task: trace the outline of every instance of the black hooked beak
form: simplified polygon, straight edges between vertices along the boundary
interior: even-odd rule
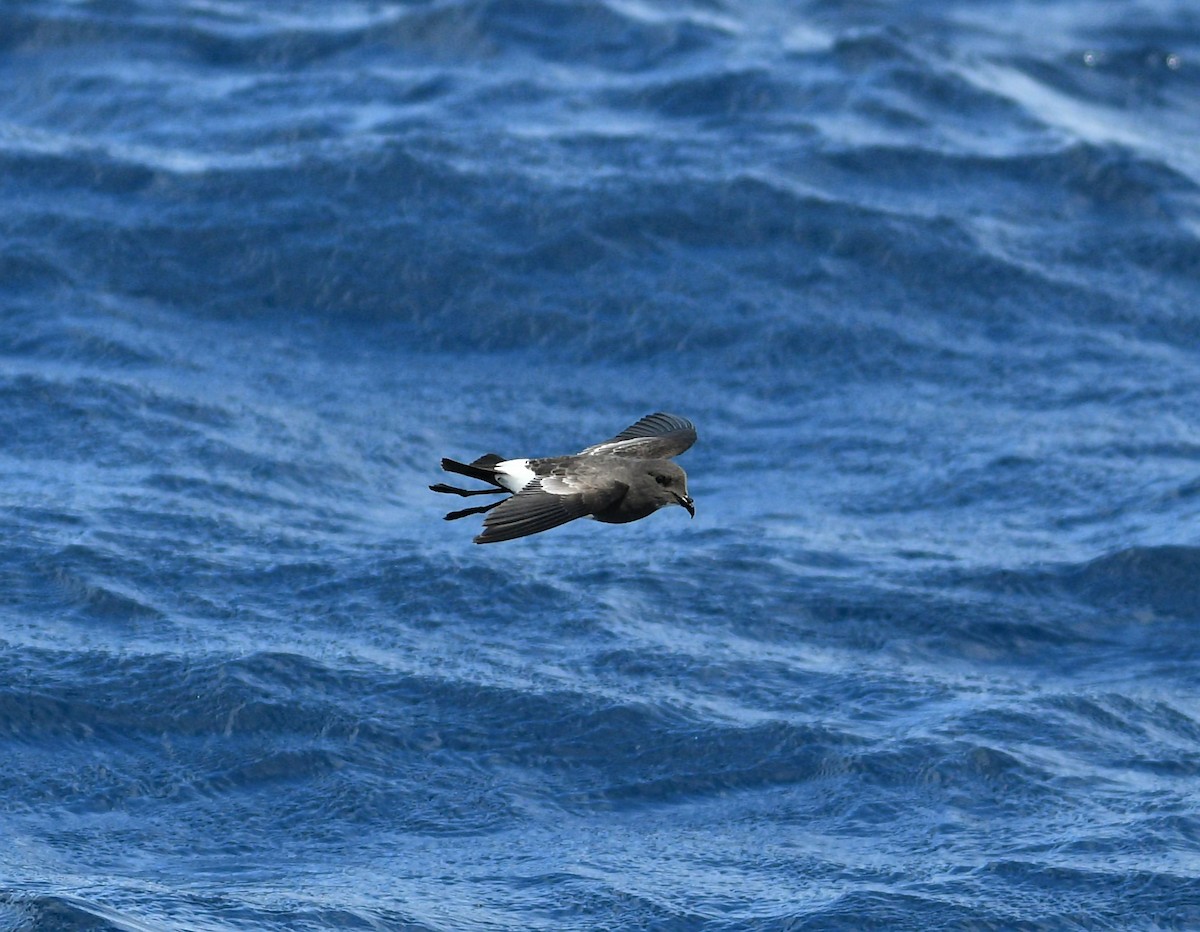
[[[695,509],[693,500],[690,496],[675,494],[680,505],[685,508],[691,517],[694,518],[695,513]]]

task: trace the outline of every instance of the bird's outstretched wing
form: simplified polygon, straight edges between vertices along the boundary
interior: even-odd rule
[[[613,455],[649,459],[668,458],[681,454],[695,443],[697,436],[694,425],[688,419],[661,412],[646,416],[611,439],[582,450],[580,455]]]
[[[618,500],[629,488],[624,483],[616,482],[604,489],[579,490],[569,481],[557,476],[547,476],[533,479],[516,494],[497,505],[485,518],[483,532],[474,538],[475,543],[487,543],[515,539],[544,531],[602,510]]]

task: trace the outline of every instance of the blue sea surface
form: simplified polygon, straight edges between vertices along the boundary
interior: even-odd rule
[[[0,778],[0,932],[311,930],[1184,930],[1200,928],[1200,15],[1192,1],[831,0],[5,0],[0,6]],[[521,541],[476,547],[480,519],[441,520],[462,501],[430,493],[441,458],[570,454],[659,409],[692,418],[701,438],[680,460],[697,504],[617,527],[583,520]]]

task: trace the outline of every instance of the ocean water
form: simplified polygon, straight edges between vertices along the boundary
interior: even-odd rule
[[[904,2],[665,0],[6,0],[0,7],[0,791],[0,931],[202,930],[1155,930],[1200,927],[1200,13],[1184,0]],[[522,541],[475,547],[478,519],[444,523],[438,459],[572,453],[659,409],[691,417],[701,439],[684,457],[697,517],[673,508],[627,527],[578,522]]]

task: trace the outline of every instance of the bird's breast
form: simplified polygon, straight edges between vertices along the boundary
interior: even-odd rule
[[[595,520],[605,523],[627,523],[645,518],[657,510],[658,505],[650,505],[645,507],[629,508],[623,500],[608,508],[597,512],[592,515]]]

